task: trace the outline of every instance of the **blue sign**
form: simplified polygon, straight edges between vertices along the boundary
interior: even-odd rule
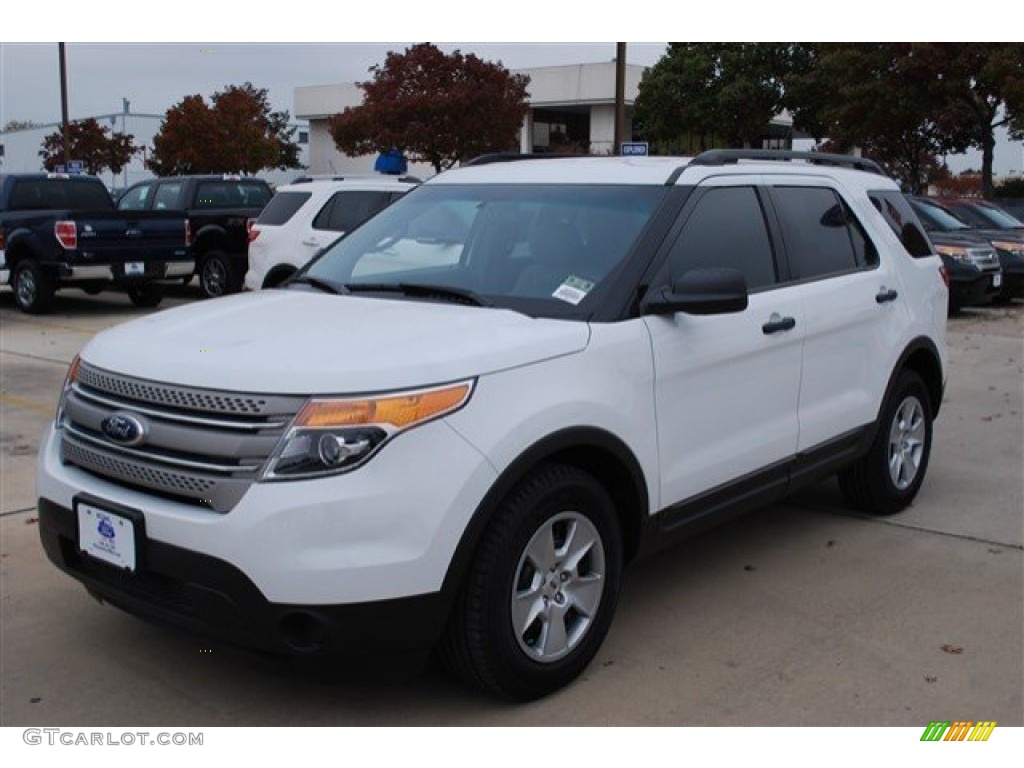
[[[79,174],[83,173],[84,169],[84,165],[83,161],[79,160],[69,160],[67,164],[67,172],[71,174]]]
[[[647,156],[649,153],[649,147],[648,142],[623,142],[621,145],[621,156]]]

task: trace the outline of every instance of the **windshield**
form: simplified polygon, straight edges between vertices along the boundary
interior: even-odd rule
[[[1024,223],[1008,213],[996,207],[982,204],[975,204],[963,203],[951,205],[956,215],[975,227],[985,229],[1017,229],[1024,228]]]
[[[665,187],[574,185],[439,185],[428,185],[413,191],[332,246],[306,270],[309,277],[366,293],[378,288],[391,299],[400,287],[407,298],[424,298],[424,291],[405,288],[431,286],[441,289],[428,298],[446,300],[457,294],[471,294],[483,304],[516,309],[532,315],[558,317],[581,316],[594,292],[608,282],[631,249],[665,193]]]
[[[910,201],[927,231],[953,231],[971,229],[968,225],[948,212],[937,206],[916,200]]]

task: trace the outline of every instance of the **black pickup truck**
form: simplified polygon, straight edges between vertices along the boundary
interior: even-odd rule
[[[138,183],[128,188],[119,199],[118,207],[125,211],[180,210],[187,216],[193,235],[193,249],[200,285],[206,297],[215,297],[239,291],[248,267],[248,221],[257,217],[274,193],[263,179],[224,175],[164,177]]]
[[[103,183],[97,177],[59,174],[11,174],[0,176],[0,278],[12,286],[17,307],[25,313],[44,313],[51,305],[56,290],[73,286],[94,294],[111,287],[123,288],[136,306],[150,307],[158,305],[163,294],[160,282],[192,273],[195,263],[190,253],[188,223],[181,212],[119,212]]]

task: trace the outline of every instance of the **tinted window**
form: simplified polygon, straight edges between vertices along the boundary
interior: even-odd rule
[[[152,185],[147,184],[143,184],[127,190],[118,202],[118,208],[124,210],[144,210],[147,206],[147,201],[152,190]]]
[[[781,220],[792,278],[799,280],[846,272],[877,262],[874,248],[838,195],[832,189],[807,187],[778,187],[773,190],[773,198]]]
[[[900,193],[892,191],[869,192],[869,198],[898,237],[909,254],[915,258],[930,256],[932,252],[931,246],[913,210],[905,199]]]
[[[911,198],[910,203],[927,231],[954,231],[970,229],[970,227],[954,216],[936,205]]]
[[[258,218],[258,223],[268,225],[282,225],[289,221],[293,216],[312,195],[308,192],[278,192],[270,201],[263,210]]]
[[[955,214],[966,222],[978,228],[988,228],[1009,229],[1024,228],[1024,223],[998,207],[978,202],[974,203],[952,204],[948,206]]]
[[[251,182],[226,180],[202,182],[198,185],[195,203],[196,208],[262,208],[269,200],[271,195],[269,189],[263,184]]]
[[[390,194],[386,192],[352,191],[343,191],[334,194],[328,203],[323,207],[314,220],[313,227],[338,232],[347,232],[352,230],[388,205],[390,201]]]
[[[114,208],[113,201],[103,184],[97,180],[87,181],[77,181],[65,179],[34,179],[18,181],[11,194],[10,203],[10,210],[31,210],[35,209],[52,210],[58,209],[79,210],[108,210]]]
[[[163,183],[159,184],[154,195],[154,199],[153,208],[158,210],[173,209],[180,208],[179,199],[182,187],[182,182],[175,182],[171,183]]]
[[[737,269],[744,275],[750,290],[772,285],[777,280],[772,250],[761,206],[754,189],[750,187],[709,189],[698,201],[670,252],[670,272],[673,282],[693,268],[720,267]]]

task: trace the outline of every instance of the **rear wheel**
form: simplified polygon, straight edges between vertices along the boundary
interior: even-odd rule
[[[157,306],[161,303],[163,296],[163,292],[160,286],[153,284],[144,284],[127,288],[127,293],[134,306],[141,308],[152,308]]]
[[[910,504],[923,483],[929,459],[932,440],[932,423],[931,406],[926,387],[918,374],[912,371],[902,371],[883,410],[877,433],[869,451],[860,461],[839,475],[840,486],[847,497],[857,509],[876,514],[892,514],[900,511]]]
[[[207,253],[202,259],[199,269],[200,286],[205,296],[209,298],[214,298],[236,292],[240,287],[240,281],[234,273],[229,256],[224,251],[214,250]]]
[[[602,486],[590,474],[571,466],[553,464],[539,468],[517,486],[502,505],[482,539],[441,647],[441,657],[450,670],[467,682],[490,693],[514,700],[531,700],[568,684],[586,668],[607,634],[616,607],[622,564],[622,550],[618,521],[612,501]]]
[[[18,309],[29,314],[36,314],[45,312],[51,307],[56,287],[54,282],[48,274],[32,259],[22,259],[14,269],[11,284],[14,290],[15,300]]]

